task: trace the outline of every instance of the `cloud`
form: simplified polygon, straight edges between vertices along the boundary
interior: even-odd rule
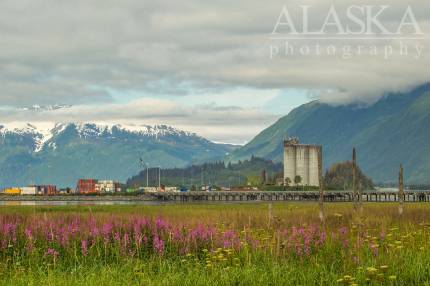
[[[428,69],[430,62],[427,52],[430,45],[430,4],[421,0],[409,1],[425,35],[423,40],[404,41],[409,45],[410,57],[393,53],[386,60],[384,54],[371,55],[368,50],[358,56],[345,57],[340,47],[374,46],[383,52],[386,45],[399,45],[400,41],[374,40],[359,41],[355,40],[320,41],[322,51],[333,45],[341,52],[335,56],[324,53],[318,56],[282,55],[284,42],[270,39],[273,28],[284,5],[297,10],[299,5],[311,5],[310,29],[321,26],[333,1],[323,0],[294,1],[274,0],[263,2],[258,0],[212,1],[193,0],[177,2],[166,0],[153,1],[145,0],[105,0],[85,1],[5,0],[0,2],[0,104],[4,106],[21,107],[36,104],[45,105],[58,103],[75,105],[70,109],[42,113],[20,112],[3,109],[0,113],[0,120],[42,120],[69,121],[74,120],[97,121],[134,121],[146,123],[164,123],[197,132],[214,140],[241,142],[248,140],[260,130],[275,120],[274,112],[286,114],[289,110],[270,108],[270,104],[280,102],[279,97],[284,96],[283,102],[296,102],[297,93],[284,91],[292,88],[306,91],[331,104],[345,104],[353,102],[372,103],[387,92],[407,90],[430,80]],[[391,28],[395,27],[407,7],[404,1],[394,0],[382,4],[391,5],[388,11],[381,19]],[[335,4],[343,20],[347,5],[375,5],[374,1],[350,0]],[[313,39],[288,41],[297,47],[317,44]],[[421,57],[414,58],[414,45],[422,46]],[[274,45],[279,47],[279,55],[271,59],[270,52]],[[133,101],[126,97],[131,92]]]
[[[109,100],[109,95],[92,90],[90,86],[100,86],[120,90],[143,90],[158,93],[182,94],[240,86],[263,89],[279,89],[295,87],[319,90],[343,90],[347,92],[323,93],[322,98],[329,102],[371,101],[388,91],[407,88],[429,80],[428,68],[429,60],[425,56],[418,60],[393,56],[389,61],[379,57],[357,57],[347,60],[326,56],[314,58],[296,56],[270,60],[269,49],[273,43],[269,37],[283,6],[297,7],[297,2],[275,0],[265,3],[258,1],[204,1],[192,0],[185,3],[173,3],[167,0],[155,1],[83,1],[6,0],[0,3],[0,99],[3,105],[27,105],[31,103],[80,103],[92,101]],[[429,30],[430,4],[421,0],[409,1],[425,33]],[[331,1],[303,1],[312,7],[311,26],[318,26],[323,22]],[[406,7],[403,1],[396,0],[385,4],[392,6],[383,20],[393,26],[403,14]],[[371,4],[371,1],[346,1],[335,5],[340,12],[349,4]],[[374,45],[381,46],[387,42],[376,41]],[[430,44],[427,38],[422,43],[425,47]],[[192,88],[180,88],[187,82]]]
[[[72,122],[83,123],[88,122],[133,125],[149,125],[164,124],[173,126],[180,129],[194,132],[213,141],[230,143],[243,144],[267,126],[275,121],[278,116],[268,113],[264,113],[254,108],[244,108],[232,106],[201,105],[193,106],[180,104],[173,101],[145,98],[122,104],[86,105],[80,105],[50,110],[44,109],[26,109],[6,108],[0,109],[0,123],[7,125],[11,123],[30,121],[33,123],[38,122],[61,122],[65,123]]]

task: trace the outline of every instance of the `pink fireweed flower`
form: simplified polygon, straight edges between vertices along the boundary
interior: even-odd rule
[[[135,235],[135,241],[137,246],[140,247],[142,243],[143,237],[143,235],[139,234],[137,235]]]
[[[120,241],[121,239],[120,234],[116,232],[114,235],[115,242],[116,241]]]
[[[45,256],[53,256],[51,257],[55,258],[59,256],[59,252],[52,248],[48,248],[46,252],[45,251]]]
[[[81,250],[83,255],[86,256],[87,256],[88,251],[87,246],[87,242],[86,240],[82,240],[81,243]]]
[[[238,245],[239,241],[239,239],[236,234],[233,230],[228,230],[230,231],[226,231],[223,235],[223,247],[226,248],[233,248]]]
[[[155,223],[157,230],[164,230],[168,228],[168,222],[161,218],[157,218]]]
[[[342,227],[339,229],[339,233],[342,235],[346,235],[348,232],[348,231],[347,227]]]
[[[160,255],[163,255],[164,249],[164,241],[159,238],[158,235],[155,235],[153,239],[153,247],[156,252]]]
[[[25,228],[24,232],[26,237],[27,237],[28,240],[32,240],[33,236],[32,238],[32,230],[28,228]]]

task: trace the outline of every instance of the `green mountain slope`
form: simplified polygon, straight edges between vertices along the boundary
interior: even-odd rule
[[[365,173],[371,177],[377,182],[396,182],[397,172],[400,163],[405,164],[405,175],[409,183],[430,183],[430,85],[425,85],[405,94],[395,94],[385,97],[370,107],[362,107],[354,105],[342,106],[330,106],[316,101],[300,106],[255,137],[251,142],[234,152],[228,158],[232,160],[244,159],[253,155],[278,161],[282,161],[283,147],[283,138],[297,135],[302,143],[309,143],[322,144],[324,148],[324,164],[326,168],[333,163],[348,160],[351,156],[352,147],[357,147],[360,165]]]

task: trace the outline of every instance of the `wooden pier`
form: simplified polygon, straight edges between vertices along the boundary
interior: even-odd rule
[[[253,191],[233,192],[227,191],[223,192],[216,191],[212,192],[194,192],[166,193],[161,192],[153,193],[146,193],[145,195],[150,197],[154,200],[163,201],[193,202],[194,201],[207,201],[211,202],[220,201],[292,201],[318,201],[320,195],[318,191],[278,191],[274,192],[264,191]],[[372,192],[362,192],[361,202],[395,202],[399,201],[399,192],[380,192],[372,191]],[[324,193],[324,202],[353,202],[354,196],[354,191],[328,191]],[[430,202],[430,191],[404,191],[404,202]]]

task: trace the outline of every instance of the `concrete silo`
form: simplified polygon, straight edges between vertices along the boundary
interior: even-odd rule
[[[318,157],[319,151],[322,147],[318,145],[313,145],[299,144],[299,141],[295,138],[284,141],[284,183],[289,177],[290,186],[295,186],[299,185],[308,186],[319,186],[318,169]],[[295,183],[295,179],[298,175],[300,178],[300,183]]]

